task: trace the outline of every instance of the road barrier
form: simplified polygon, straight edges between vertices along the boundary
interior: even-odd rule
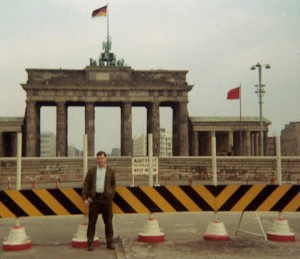
[[[167,212],[226,211],[267,211],[300,212],[300,186],[287,184],[285,185],[208,185],[174,186],[176,185],[151,187],[152,186],[128,187],[117,187],[115,196],[113,202],[113,212],[116,214],[131,213],[154,213]],[[10,190],[0,191],[0,218],[7,218],[33,216],[68,215],[86,214],[87,210],[82,201],[81,196],[81,188],[63,188],[61,189],[52,189]]]
[[[117,214],[134,213],[144,213],[148,214],[170,212],[193,212],[210,211],[214,212],[214,221],[210,222],[203,238],[206,240],[230,240],[224,225],[219,219],[217,213],[223,211],[242,212],[237,232],[253,233],[240,230],[239,228],[244,212],[253,211],[256,213],[262,211],[275,211],[280,213],[279,218],[275,220],[271,231],[266,235],[257,216],[263,235],[266,240],[282,241],[295,241],[295,234],[290,231],[287,221],[280,216],[282,212],[300,212],[300,186],[287,184],[284,185],[184,185],[125,187],[117,187],[113,203],[113,213]],[[82,201],[81,194],[82,188],[56,188],[54,189],[10,190],[0,191],[0,218],[12,218],[27,217],[42,216],[87,214],[88,212]],[[17,224],[11,229],[8,240],[3,243],[3,249],[16,251],[30,248],[31,244],[24,229]],[[153,239],[153,232],[146,231],[150,228],[148,224],[155,224],[155,229],[159,229],[158,222],[150,219],[145,223],[144,232],[139,233],[139,240],[146,242],[162,242],[165,234],[158,230]],[[74,247],[83,247],[86,245],[85,234],[77,236],[72,242]],[[19,240],[15,240],[15,235],[20,236]],[[85,230],[87,224],[81,224]],[[13,238],[13,242],[8,241]],[[78,232],[82,233],[82,229]],[[22,231],[21,235],[18,233]]]

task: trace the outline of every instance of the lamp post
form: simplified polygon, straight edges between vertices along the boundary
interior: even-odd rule
[[[251,69],[251,70],[255,70],[257,66],[258,70],[259,80],[259,84],[254,86],[256,86],[258,88],[255,93],[259,96],[259,100],[260,116],[260,156],[263,156],[264,154],[263,134],[263,128],[262,109],[262,98],[265,92],[264,89],[265,85],[262,84],[262,67],[266,67],[264,68],[269,69],[272,67],[268,64],[263,65],[259,63],[256,63],[258,64],[252,66]]]

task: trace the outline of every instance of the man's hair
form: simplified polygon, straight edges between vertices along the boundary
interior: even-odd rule
[[[104,155],[106,158],[106,152],[102,151],[98,151],[98,152],[96,156],[100,156]]]

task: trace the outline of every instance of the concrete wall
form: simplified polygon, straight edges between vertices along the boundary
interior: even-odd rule
[[[22,158],[22,183],[30,183],[32,179],[36,179],[36,183],[55,183],[56,177],[58,177],[60,183],[68,183],[73,182],[82,183],[83,179],[83,158]],[[217,167],[219,180],[236,180],[243,181],[247,178],[248,180],[267,181],[269,182],[272,177],[276,178],[276,157],[258,157],[254,158],[244,157],[217,157]],[[186,180],[190,179],[197,180],[211,180],[211,157],[173,157],[171,158],[159,158],[159,180]],[[114,167],[116,171],[117,181],[130,182],[132,178],[131,173],[131,157],[108,157],[108,164]],[[300,178],[300,157],[282,157],[282,179],[286,181],[293,181],[297,182]],[[12,184],[15,182],[16,174],[16,158],[0,158],[0,188],[7,188],[2,186],[6,186],[9,177]],[[89,158],[88,165],[90,166],[95,164],[95,158]],[[138,176],[139,180],[147,181],[148,176]]]

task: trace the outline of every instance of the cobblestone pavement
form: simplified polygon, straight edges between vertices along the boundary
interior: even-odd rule
[[[261,236],[243,233],[235,234],[241,213],[237,212],[226,212],[218,213],[219,218],[223,222],[230,237],[230,241],[204,241],[203,236],[209,223],[213,221],[215,215],[211,212],[181,212],[179,213],[158,213],[154,215],[158,220],[159,225],[165,235],[166,241],[161,243],[145,243],[137,241],[138,234],[147,220],[149,215],[145,214],[120,214],[114,215],[114,223],[116,243],[116,251],[107,250],[105,246],[103,223],[100,216],[97,228],[97,233],[102,244],[92,252],[82,249],[71,248],[71,242],[72,238],[83,218],[81,215],[75,216],[60,216],[20,218],[21,225],[25,227],[27,235],[29,235],[32,242],[32,248],[24,251],[12,252],[0,251],[0,258],[57,258],[104,258],[108,259],[119,258],[135,259],[152,258],[170,258],[174,259],[189,258],[279,258],[287,257],[292,258],[299,258],[300,252],[300,243],[299,239],[300,229],[300,213],[283,213],[284,218],[287,219],[292,232],[296,235],[296,242],[277,242],[267,241]],[[240,229],[258,234],[262,233],[254,212],[245,212]],[[265,212],[258,215],[266,232],[271,228],[274,219],[278,219],[278,212]],[[0,219],[0,240],[3,241],[8,234],[10,229],[14,224],[14,219]]]

